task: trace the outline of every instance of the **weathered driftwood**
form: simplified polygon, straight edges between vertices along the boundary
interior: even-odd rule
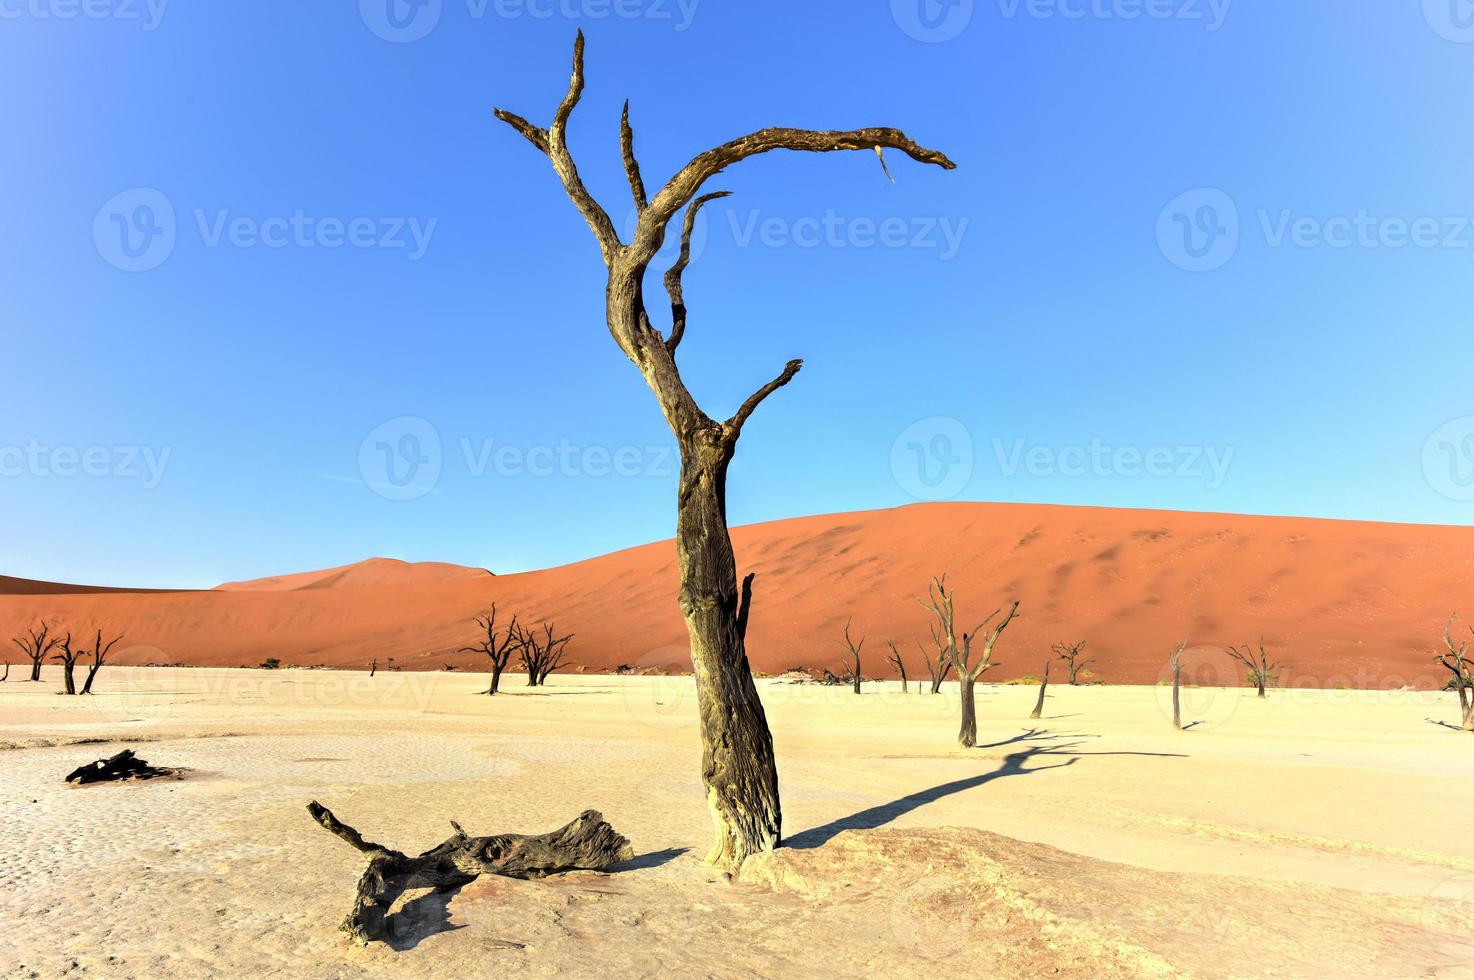
[[[384,938],[388,912],[397,898],[409,887],[430,887],[441,891],[458,888],[486,873],[529,880],[572,870],[600,870],[633,857],[632,845],[604,821],[600,812],[589,810],[559,830],[544,835],[507,835],[470,837],[453,821],[454,836],[416,858],[365,840],[358,831],[338,820],[331,811],[314,801],[306,807],[319,824],[369,857],[368,865],[360,879],[353,908],[340,927],[360,946]]]
[[[99,782],[177,776],[181,770],[170,768],[152,766],[136,756],[132,750],[124,750],[109,758],[101,759],[78,768],[66,776],[66,782],[82,785]]]

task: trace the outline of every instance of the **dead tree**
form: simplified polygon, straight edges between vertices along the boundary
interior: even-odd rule
[[[1051,661],[1046,661],[1036,703],[1030,718],[1036,720],[1040,719],[1043,711],[1048,684],[1051,665]]]
[[[543,634],[540,638],[533,630],[523,630],[514,625],[521,662],[528,675],[528,687],[544,686],[548,677],[563,664],[567,645],[573,634],[557,637],[552,625],[545,622],[542,626]]]
[[[3,677],[0,677],[0,683],[8,682],[8,677],[10,665],[9,661],[7,659],[4,663],[5,670]]]
[[[98,629],[96,636],[95,644],[91,652],[92,662],[89,667],[80,693],[84,695],[90,695],[95,678],[106,661],[107,657],[114,645],[124,638],[122,633],[105,644],[104,646],[102,629]]]
[[[1461,712],[1461,730],[1474,732],[1474,666],[1466,657],[1468,646],[1467,640],[1455,645],[1451,635],[1451,629],[1457,614],[1450,617],[1444,628],[1443,639],[1447,652],[1434,659],[1453,674],[1448,686],[1457,691]]]
[[[57,646],[61,652],[53,655],[53,659],[59,661],[63,666],[64,693],[68,695],[77,695],[74,677],[74,672],[77,661],[88,651],[82,648],[73,649],[71,645],[71,633],[69,632],[58,642]]]
[[[456,889],[487,873],[520,879],[534,879],[572,870],[602,870],[634,856],[630,843],[607,823],[597,811],[589,810],[559,830],[538,836],[512,834],[470,838],[455,821],[450,821],[455,835],[415,858],[364,839],[356,829],[340,822],[331,811],[314,801],[306,807],[316,821],[327,830],[368,856],[368,865],[360,878],[353,908],[340,927],[359,946],[385,937],[386,918],[393,903],[409,887],[429,886],[440,892]]]
[[[1002,633],[1017,615],[1020,602],[1014,601],[1010,609],[984,639],[979,656],[974,660],[972,646],[974,641],[984,628],[1002,613],[1002,609],[995,610],[973,630],[963,634],[961,647],[956,643],[954,594],[946,589],[944,575],[933,579],[923,605],[931,609],[937,621],[933,634],[947,647],[960,682],[961,716],[959,743],[967,749],[976,746],[976,711],[974,690],[977,679],[995,664],[992,659],[994,649]]]
[[[569,87],[546,130],[502,108],[494,112],[549,160],[566,193],[591,228],[607,270],[605,322],[615,342],[644,377],[676,439],[681,455],[676,543],[680,580],[679,601],[690,638],[703,745],[703,777],[716,837],[706,863],[734,869],[749,854],[778,847],[781,836],[781,810],[771,734],[746,656],[745,633],[751,584],[744,587],[741,600],[726,515],[726,479],[743,427],[762,402],[798,374],[803,361],[791,359],[776,377],[759,388],[724,422],[707,414],[686,387],[675,358],[689,321],[682,280],[690,259],[690,241],[700,208],[729,192],[700,193],[709,179],[747,158],[779,149],[810,152],[895,149],[922,163],[953,169],[955,165],[942,153],[923,148],[897,129],[873,128],[844,132],[769,127],[697,154],[652,196],[648,195],[636,155],[627,102],[621,121],[621,154],[638,218],[629,242],[622,241],[610,216],[585,186],[566,141],[569,120],[584,91],[584,37],[578,33]],[[671,308],[671,330],[663,337],[647,310],[644,278],[681,212],[679,257],[663,278]]]
[[[1058,643],[1051,647],[1057,658],[1066,664],[1068,685],[1078,686],[1081,673],[1093,660],[1082,659],[1086,642],[1072,643]]]
[[[26,630],[26,635],[12,638],[12,642],[24,653],[31,663],[30,681],[35,682],[40,680],[41,668],[50,653],[60,642],[59,638],[51,635],[51,626],[43,621],[39,630],[33,628]]]
[[[930,679],[930,693],[934,695],[938,694],[952,668],[951,651],[938,633],[935,624],[930,627],[933,644],[933,651],[929,652],[921,645],[919,640],[913,639],[922,655],[924,665],[927,669]]]
[[[375,676],[377,668],[377,659],[373,658],[371,662],[370,679],[371,679]]]
[[[862,637],[857,644],[850,636],[850,621],[847,620],[844,630],[843,644],[847,651],[847,660],[846,669],[852,684],[853,693],[857,695],[861,694],[861,654],[866,637]]]
[[[126,749],[111,757],[97,760],[76,769],[67,775],[65,782],[81,785],[107,781],[139,780],[179,776],[183,770],[174,768],[153,766],[136,756],[133,751]]]
[[[1248,671],[1247,681],[1257,687],[1257,698],[1266,698],[1266,686],[1277,684],[1282,665],[1277,662],[1271,662],[1264,645],[1263,637],[1261,637],[1257,657],[1251,644],[1245,644],[1245,649],[1242,653],[1237,647],[1229,646],[1228,651],[1231,657],[1244,664]]]
[[[478,645],[460,648],[457,652],[481,652],[489,658],[492,672],[490,684],[486,694],[493,696],[499,692],[500,679],[512,656],[523,644],[522,632],[514,615],[504,634],[496,626],[497,610],[494,602],[489,612],[474,619],[486,636]],[[532,671],[529,669],[529,683],[532,684]]]
[[[904,661],[893,641],[887,641],[887,645],[891,652],[889,657],[887,657],[887,661],[892,667],[898,671],[902,686],[902,694],[908,693],[908,680]]]
[[[1181,670],[1181,657],[1186,647],[1186,641],[1181,641],[1175,645],[1169,657],[1169,663],[1173,679],[1172,703],[1173,711],[1173,723],[1174,729],[1181,731],[1182,727],[1180,706]]]

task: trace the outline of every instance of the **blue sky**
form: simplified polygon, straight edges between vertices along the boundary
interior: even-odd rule
[[[1450,523],[1474,521],[1473,191],[1468,99],[1474,90],[1474,13],[1463,0],[1409,3],[1243,0],[785,0],[463,0],[193,4],[132,0],[0,0],[3,322],[8,368],[0,393],[0,573],[75,581],[180,587],[344,563],[375,554],[518,570],[561,563],[668,536],[675,520],[672,443],[649,393],[602,326],[602,267],[591,238],[540,155],[490,116],[501,105],[546,125],[565,87],[574,30],[587,30],[589,86],[571,136],[585,179],[622,226],[630,210],[616,143],[619,106],[629,96],[647,182],[660,182],[699,150],[762,126],[898,126],[959,162],[951,174],[891,155],[892,185],[869,153],[748,160],[710,185],[736,194],[712,208],[686,288],[693,318],[680,358],[690,384],[711,413],[724,415],[796,355],[807,367],[749,423],[731,477],[731,518],[738,523],[939,499],[1027,501]]]

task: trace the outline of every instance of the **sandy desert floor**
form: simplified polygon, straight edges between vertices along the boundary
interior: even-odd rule
[[[478,696],[482,675],[105,668],[93,698],[58,697],[56,668],[32,685],[13,670],[0,695],[0,974],[25,977],[452,977],[476,975],[925,976],[1474,977],[1474,736],[1455,732],[1452,694],[1280,690],[1261,703],[1250,690],[1185,690],[1187,733],[1170,730],[1166,690],[1142,687],[1053,688],[1042,721],[1028,722],[1034,688],[980,688],[980,748],[957,749],[955,687],[936,697],[899,694],[896,683],[870,685],[860,698],[842,689],[760,682],[778,745],[789,848],[751,860],[733,882],[699,864],[708,837],[690,678],[565,676],[534,692],[516,675],[499,698]],[[550,830],[595,807],[635,844],[637,858],[610,874],[578,873],[538,882],[484,878],[453,895],[418,894],[392,919],[393,943],[353,948],[338,930],[362,866],[361,856],[316,826],[303,807],[316,798],[372,839],[412,852],[440,843],[454,818],[473,834]],[[61,781],[69,769],[128,746],[154,764],[188,768],[184,779],[72,788]]]

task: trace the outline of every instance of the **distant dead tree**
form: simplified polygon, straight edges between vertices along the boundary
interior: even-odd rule
[[[370,678],[372,679],[375,676],[377,668],[377,660],[375,657],[371,662]]]
[[[963,634],[961,647],[956,643],[954,593],[947,591],[944,575],[933,579],[923,605],[931,610],[936,618],[933,634],[948,650],[961,684],[961,722],[958,740],[963,747],[970,748],[976,745],[976,711],[974,691],[976,680],[993,666],[993,651],[1002,633],[1017,615],[1020,602],[1014,601],[1008,612],[984,638],[978,658],[974,659],[972,646],[979,634],[1002,612],[1001,608],[993,612],[972,631]]]
[[[1169,663],[1173,678],[1172,704],[1173,708],[1173,725],[1176,730],[1182,730],[1180,707],[1181,665],[1181,657],[1186,647],[1186,641],[1181,641],[1174,646],[1169,657]]]
[[[891,653],[887,660],[890,665],[898,671],[902,685],[902,694],[908,693],[908,680],[904,662],[894,642],[892,641],[887,641],[888,648],[890,649]]]
[[[918,162],[952,170],[956,165],[942,153],[920,146],[897,128],[877,127],[840,131],[767,127],[698,153],[651,195],[641,173],[627,104],[620,123],[620,152],[636,215],[627,241],[581,177],[568,144],[568,123],[585,90],[584,35],[577,34],[569,86],[546,129],[500,107],[493,113],[546,157],[567,196],[592,231],[607,271],[604,293],[606,328],[653,394],[677,442],[681,456],[675,550],[680,578],[679,603],[689,634],[703,747],[702,776],[716,837],[705,863],[734,871],[749,854],[776,849],[781,842],[781,810],[772,737],[747,657],[745,628],[751,592],[740,588],[727,520],[726,483],[744,426],[764,401],[793,380],[803,363],[791,359],[773,379],[754,390],[729,418],[713,417],[698,403],[681,374],[677,354],[689,321],[682,278],[691,261],[690,243],[700,208],[730,192],[702,192],[708,181],[746,159],[779,150],[813,153],[896,150]],[[647,305],[646,274],[666,241],[678,231],[680,253],[663,280],[670,302],[670,330],[663,335]]]
[[[1076,643],[1058,643],[1052,646],[1052,650],[1058,659],[1066,664],[1068,685],[1078,686],[1081,674],[1093,660],[1082,659],[1086,642]]]
[[[0,683],[8,681],[8,677],[10,665],[9,661],[7,659],[4,663],[5,670],[3,676],[0,676]]]
[[[1051,665],[1051,661],[1046,661],[1036,703],[1030,718],[1035,720],[1040,719],[1043,711],[1048,684]]]
[[[80,694],[91,695],[94,681],[112,648],[123,638],[123,633],[103,644],[103,630],[97,629],[95,644],[91,652],[92,662],[89,666]]]
[[[32,628],[27,630],[25,635],[12,638],[12,642],[21,649],[31,663],[30,681],[35,682],[40,680],[41,668],[51,651],[60,644],[60,639],[51,633],[51,626],[43,621],[39,630]]]
[[[861,694],[861,654],[866,638],[862,637],[857,644],[851,637],[850,632],[851,621],[847,620],[844,630],[843,643],[847,651],[846,671],[852,684],[853,694]]]
[[[1453,674],[1448,686],[1456,690],[1459,698],[1462,719],[1461,728],[1465,731],[1474,731],[1474,665],[1467,659],[1468,641],[1455,644],[1450,633],[1457,614],[1450,617],[1443,630],[1443,639],[1447,652],[1434,659]]]
[[[63,664],[64,693],[71,696],[77,694],[74,677],[75,666],[79,659],[85,654],[86,650],[80,647],[74,650],[71,645],[72,636],[69,631],[56,645],[60,652],[53,655],[53,659]]]
[[[539,637],[534,630],[517,628],[518,646],[522,664],[528,675],[528,687],[545,686],[547,678],[563,664],[567,645],[573,634],[557,637],[553,625],[545,622],[542,626],[543,635]]]
[[[919,640],[914,640],[921,654],[930,678],[930,693],[934,695],[938,694],[952,668],[951,650],[938,632],[936,626],[932,623],[930,630],[934,649],[930,652],[922,646]]]
[[[477,645],[460,648],[457,652],[479,652],[485,654],[490,661],[492,676],[486,695],[496,695],[499,691],[500,678],[515,652],[523,645],[523,634],[514,615],[505,631],[499,631],[497,624],[497,608],[493,602],[489,613],[476,617],[475,622],[485,634],[485,638]],[[532,672],[529,668],[529,684],[535,686],[532,681]]]
[[[1257,687],[1257,698],[1266,698],[1266,687],[1277,684],[1282,664],[1270,661],[1261,635],[1257,656],[1254,652],[1252,644],[1245,644],[1245,649],[1242,653],[1237,647],[1229,646],[1228,653],[1236,660],[1245,665],[1248,671],[1247,680]]]

